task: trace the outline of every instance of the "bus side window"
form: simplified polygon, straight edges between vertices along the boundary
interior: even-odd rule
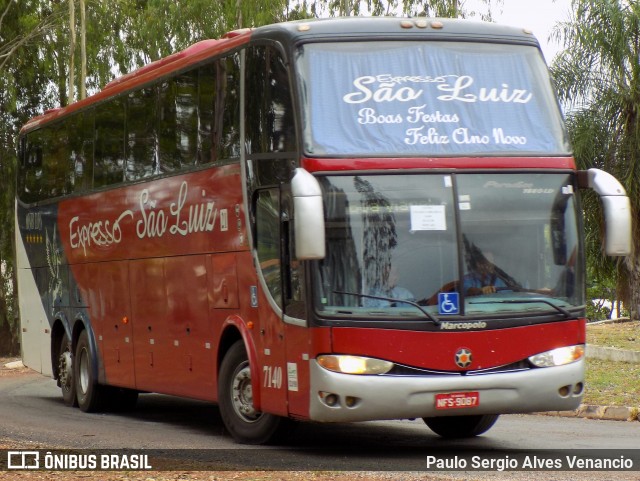
[[[176,118],[175,141],[176,157],[180,162],[173,165],[174,170],[182,167],[194,165],[196,163],[197,151],[197,134],[198,118],[197,114],[198,96],[198,72],[195,70],[181,75],[175,80],[176,84]],[[161,161],[161,167],[164,171],[165,162]]]
[[[198,100],[198,113],[199,117],[198,138],[198,164],[206,164],[215,160],[213,153],[213,126],[215,113],[214,110],[214,102],[216,87],[216,65],[214,63],[201,66],[198,73],[198,89],[199,93]]]
[[[240,76],[239,55],[235,53],[200,68],[198,80],[199,84],[199,143],[198,164],[212,163],[224,163],[230,160],[240,158],[240,107],[239,88]]]
[[[246,63],[247,67],[246,78],[247,107],[246,148],[248,154],[294,151],[296,147],[295,136],[294,117],[288,73],[284,60],[278,50],[273,47],[260,46],[247,50]]]
[[[198,70],[193,70],[163,83],[160,88],[159,131],[159,172],[164,173],[177,171],[184,167],[188,167],[196,164],[198,128]]]
[[[157,135],[156,121],[157,99],[157,91],[153,86],[130,93],[127,100],[127,111],[126,134],[127,138],[126,151],[126,166],[125,173],[127,181],[134,181],[157,174],[157,147],[156,143]]]
[[[91,189],[93,180],[93,160],[94,114],[93,110],[89,110],[78,114],[75,118],[74,116],[67,125],[67,129],[69,141],[69,160],[70,164],[67,174],[67,180],[70,192],[83,192]]]
[[[41,196],[41,183],[43,172],[42,166],[43,162],[42,134],[42,130],[37,130],[27,134],[23,163],[21,168],[20,183],[20,198],[26,202],[34,202],[40,200]]]
[[[96,109],[95,128],[96,139],[95,144],[94,173],[94,187],[98,188],[115,184],[122,183],[124,174],[124,141],[125,137],[124,120],[124,103],[122,99],[115,99],[100,106]]]
[[[214,161],[218,162],[240,157],[240,105],[239,88],[240,78],[239,55],[235,54],[219,60],[216,64],[215,96],[213,141],[214,149]]]
[[[40,179],[40,200],[56,197],[66,194],[68,190],[67,179],[67,174],[69,154],[68,139],[66,127],[62,124],[58,123],[44,128],[42,133],[43,137],[43,143],[42,176]]]
[[[255,215],[255,243],[260,267],[270,294],[278,306],[282,309],[282,289],[280,239],[280,211],[279,192],[277,188],[260,190],[256,192],[254,209]]]
[[[292,200],[290,195],[283,195],[281,204],[282,227],[281,238],[283,269],[283,281],[285,312],[288,316],[299,319],[306,319],[306,306],[303,288],[304,284],[303,279],[302,263],[295,258],[295,231],[292,207]]]

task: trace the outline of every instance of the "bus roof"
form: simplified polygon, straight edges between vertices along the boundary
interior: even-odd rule
[[[158,60],[117,78],[108,83],[102,90],[87,98],[64,107],[47,110],[44,114],[30,120],[23,126],[21,133],[33,130],[44,124],[63,117],[70,113],[138,88],[157,79],[231,50],[247,43],[251,40],[272,39],[284,41],[288,44],[334,39],[338,37],[351,40],[382,38],[396,40],[404,39],[485,41],[489,40],[510,43],[524,43],[539,47],[538,42],[529,30],[484,22],[454,19],[418,17],[414,18],[398,17],[340,17],[336,18],[302,20],[279,23],[251,29],[242,29],[229,32],[220,39],[214,40],[203,40],[183,50]]]
[[[35,129],[42,125],[63,117],[70,113],[98,103],[121,94],[135,89],[173,72],[182,70],[210,58],[231,50],[248,42],[251,35],[251,29],[231,32],[217,40],[203,40],[183,50],[143,66],[138,69],[117,78],[108,83],[103,89],[91,96],[62,108],[56,108],[48,110],[43,114],[28,121],[21,129],[21,133]]]
[[[492,23],[458,19],[417,17],[413,18],[401,17],[340,17],[334,18],[300,20],[275,24],[256,28],[253,33],[253,38],[272,37],[279,32],[288,36],[293,42],[300,41],[312,41],[319,38],[332,38],[336,36],[357,38],[364,37],[372,38],[377,37],[393,38],[418,37],[431,40],[460,39],[462,38],[524,43],[539,45],[531,31],[521,28]]]

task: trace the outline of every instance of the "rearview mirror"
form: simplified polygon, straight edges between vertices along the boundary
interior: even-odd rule
[[[606,254],[610,256],[626,256],[631,253],[632,245],[632,225],[630,201],[624,188],[614,176],[602,170],[592,168],[587,171],[587,185],[598,193],[602,202],[605,220],[605,240],[604,245]]]
[[[303,168],[296,168],[291,184],[291,189],[294,203],[295,241],[295,255],[298,260],[324,259],[325,255],[325,228],[321,187],[316,178]]]

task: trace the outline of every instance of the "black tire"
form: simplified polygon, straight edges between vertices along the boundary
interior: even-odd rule
[[[218,386],[218,400],[221,416],[226,428],[236,442],[247,444],[265,444],[280,439],[286,429],[287,419],[277,416],[256,411],[253,407],[251,381],[248,358],[243,341],[237,341],[226,354],[221,365]]]
[[[95,412],[101,410],[104,399],[104,388],[98,384],[95,374],[94,358],[92,355],[87,332],[86,330],[80,334],[77,345],[74,366],[74,373],[78,406],[83,412]]]
[[[470,415],[468,416],[438,417],[428,418],[422,418],[428,427],[437,434],[445,438],[466,438],[478,436],[488,431],[495,423],[500,415]]]
[[[64,402],[67,406],[76,407],[78,406],[76,391],[73,357],[71,344],[68,337],[65,332],[62,339],[59,350],[57,371],[58,379],[58,383],[61,389],[62,395]]]

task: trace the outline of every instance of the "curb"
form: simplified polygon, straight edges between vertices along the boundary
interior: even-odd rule
[[[616,348],[587,345],[586,348],[586,357],[596,359],[607,360],[619,362],[624,362],[640,364],[640,351],[627,350]]]
[[[640,421],[640,407],[634,407],[608,406],[602,406],[585,404],[581,404],[575,411],[554,411],[539,413],[544,415],[566,417],[574,417],[590,419],[624,421]]]

